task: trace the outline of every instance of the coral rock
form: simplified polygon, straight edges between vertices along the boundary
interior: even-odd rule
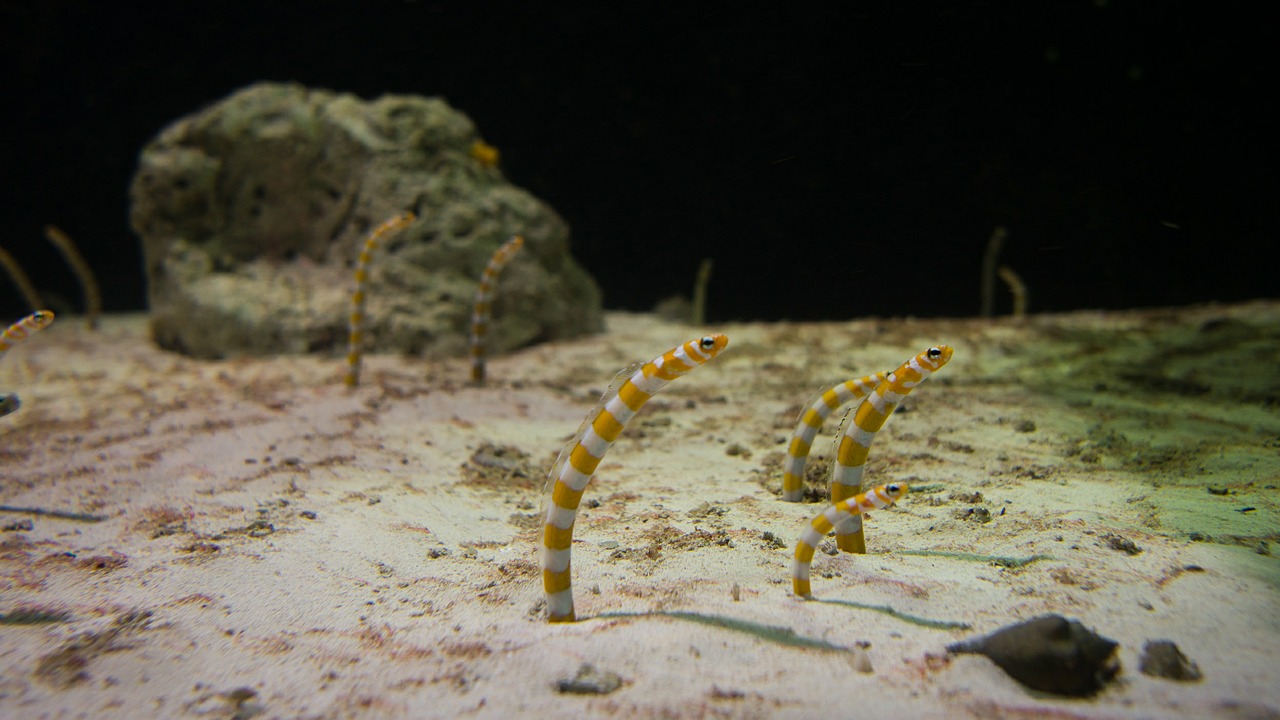
[[[480,275],[494,249],[514,233],[525,236],[525,251],[505,272],[497,291],[489,340],[493,351],[600,330],[603,324],[598,287],[569,254],[568,226],[550,207],[504,179],[499,167],[476,160],[471,150],[480,139],[472,121],[440,99],[392,94],[367,102],[351,96],[289,84],[261,83],[244,89],[210,107],[173,123],[143,149],[131,189],[131,221],[143,244],[154,336],[161,346],[199,357],[344,351],[355,260],[370,228],[409,209],[420,219],[373,255],[367,304],[366,347],[371,350],[458,355],[465,353],[472,298]]]

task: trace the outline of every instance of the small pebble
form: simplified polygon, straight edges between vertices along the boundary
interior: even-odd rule
[[[980,507],[975,507],[959,509],[953,513],[956,518],[973,522],[986,523],[991,521],[992,517],[988,508]]]
[[[763,531],[760,538],[776,548],[787,548],[786,542],[770,531]]]
[[[1196,663],[1189,660],[1172,641],[1165,640],[1146,641],[1140,660],[1140,671],[1144,674],[1151,676],[1186,682],[1200,680],[1203,676]]]
[[[858,648],[854,648],[851,652],[848,658],[848,663],[853,670],[860,673],[867,674],[873,673],[873,667],[869,655],[864,649]]]
[[[556,690],[561,693],[605,695],[615,691],[621,687],[623,679],[615,673],[599,670],[589,663],[583,663],[579,668],[573,678],[561,679],[556,682]]]
[[[704,518],[712,516],[720,516],[727,513],[728,509],[722,506],[714,505],[704,500],[702,503],[687,512],[688,517],[700,518]]]
[[[1111,549],[1123,552],[1129,555],[1137,555],[1141,553],[1142,549],[1129,539],[1114,534],[1110,534],[1103,537]]]

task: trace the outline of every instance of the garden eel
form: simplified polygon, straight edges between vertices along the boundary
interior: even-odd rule
[[[891,483],[856,496],[838,501],[814,517],[808,522],[796,544],[792,574],[794,595],[811,600],[810,577],[810,567],[816,548],[823,538],[837,525],[871,510],[885,508],[908,493],[907,483]]]
[[[523,247],[524,239],[521,235],[515,235],[494,252],[482,274],[475,296],[471,321],[470,354],[472,367],[471,378],[474,383],[481,385],[485,382],[486,368],[486,343],[491,311],[493,291],[499,274],[509,261]]]
[[[789,502],[802,502],[804,470],[814,438],[832,412],[849,403],[863,398],[885,379],[887,373],[881,372],[874,375],[844,381],[818,394],[802,413],[787,450],[788,456],[785,462],[782,483],[782,500]]]
[[[0,336],[0,358],[4,357],[11,348],[27,339],[31,334],[47,327],[52,323],[55,317],[54,313],[49,310],[39,310],[10,325]],[[18,410],[21,405],[19,397],[15,392],[8,394],[0,394],[0,417],[10,414]]]
[[[541,566],[549,622],[570,622],[575,620],[570,567],[572,535],[577,510],[584,491],[601,460],[625,426],[650,397],[672,381],[715,357],[728,345],[728,338],[721,334],[713,334],[689,341],[638,367],[630,366],[621,371],[594,409],[589,413],[575,436],[565,447],[548,475],[548,486],[552,488],[544,526]]]
[[[373,252],[383,238],[403,229],[416,219],[414,212],[405,212],[384,222],[375,228],[367,238],[359,255],[355,273],[355,287],[352,297],[349,324],[349,336],[347,362],[348,366],[344,381],[348,387],[358,386],[363,350],[363,332],[366,282],[368,278],[368,268]]]
[[[885,377],[867,396],[846,421],[838,442],[831,483],[831,501],[836,503],[855,496],[862,491],[862,475],[869,449],[877,433],[905,396],[948,362],[952,358],[953,348],[947,345],[939,345],[927,349],[914,356]],[[866,553],[861,513],[855,513],[836,524],[837,546],[844,552]]]

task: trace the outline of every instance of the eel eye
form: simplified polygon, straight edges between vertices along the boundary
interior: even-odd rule
[[[715,344],[715,339],[710,336],[706,336],[700,339],[700,344],[703,349],[710,349],[714,348]]]
[[[942,352],[939,347],[930,347],[927,352],[927,356],[931,359],[936,359],[941,356]]]

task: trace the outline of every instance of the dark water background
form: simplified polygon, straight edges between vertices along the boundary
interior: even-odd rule
[[[1276,122],[1266,23],[1230,6],[1097,1],[912,3],[718,4],[463,2],[104,3],[93,0],[0,1],[1,244],[27,265],[44,293],[77,302],[75,279],[42,237],[41,227],[53,221],[77,239],[102,278],[108,310],[141,309],[146,301],[140,254],[127,222],[127,189],[139,148],[165,124],[258,79],[290,80],[371,97],[387,92],[439,95],[469,115],[501,153],[506,176],[556,207],[573,227],[575,253],[602,285],[608,308],[643,310],[673,293],[688,293],[701,258],[715,258],[708,315],[713,319],[844,318],[890,314],[967,315],[977,313],[980,255],[994,226],[1010,228],[1003,260],[1018,270],[1031,288],[1031,311],[1150,306],[1276,296],[1274,272],[1259,256],[1274,249],[1277,233]],[[8,282],[0,282],[0,309],[10,318],[26,310]]]

